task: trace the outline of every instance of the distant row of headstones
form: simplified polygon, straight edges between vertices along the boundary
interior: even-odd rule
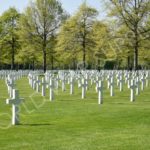
[[[41,92],[42,96],[45,96],[46,92],[46,88],[49,88],[49,97],[51,101],[54,100],[54,90],[61,86],[62,87],[62,91],[65,91],[66,87],[66,83],[70,85],[70,95],[74,94],[74,87],[76,82],[78,86],[78,88],[82,88],[82,93],[81,97],[83,100],[86,96],[86,92],[91,86],[95,85],[95,89],[98,94],[98,104],[102,104],[103,102],[103,91],[104,89],[103,84],[105,80],[107,83],[107,88],[110,89],[110,96],[114,96],[115,95],[114,91],[115,87],[115,80],[116,82],[117,87],[118,86],[120,91],[123,91],[123,88],[126,83],[127,87],[131,90],[130,99],[132,103],[135,99],[135,94],[138,95],[140,94],[140,91],[143,91],[145,87],[148,87],[150,75],[150,71],[135,71],[137,72],[131,71],[120,71],[114,70],[116,71],[100,71],[102,72],[94,71],[58,71],[57,75],[56,73],[50,71],[45,73],[43,78],[41,80],[38,75],[33,72],[28,74],[29,82],[30,86],[35,90],[40,93],[40,85],[42,89]]]
[[[95,90],[98,94],[98,104],[102,104],[103,103],[103,99],[104,83],[105,81],[107,83],[107,87],[110,91],[110,96],[114,96],[115,94],[114,90],[116,85],[117,86],[118,86],[120,91],[123,91],[124,86],[127,85],[127,86],[130,90],[130,101],[133,102],[135,101],[135,95],[139,95],[141,90],[142,92],[146,86],[147,88],[149,84],[150,75],[150,71],[148,70],[134,71],[118,70],[120,71],[114,70],[109,70],[111,71],[106,70],[98,71],[94,70],[90,71],[89,70],[83,71],[76,71],[68,70],[70,71],[65,70],[53,71],[48,71],[44,74],[40,71],[32,71],[26,70],[28,71],[17,71],[19,72],[11,71],[0,71],[0,77],[1,79],[5,79],[8,90],[8,93],[11,99],[7,99],[6,102],[8,104],[12,104],[12,124],[14,125],[19,124],[19,116],[18,112],[19,106],[23,99],[19,97],[18,89],[17,91],[15,88],[15,80],[17,80],[23,77],[27,76],[29,80],[29,85],[30,85],[32,89],[36,90],[37,93],[41,92],[41,96],[46,96],[46,89],[49,89],[49,97],[50,101],[53,101],[55,97],[54,96],[54,90],[58,89],[60,86],[64,92],[66,89],[66,85],[67,83],[70,87],[70,94],[73,95],[75,91],[74,92],[75,82],[77,85],[79,89],[80,87],[82,92],[81,96],[81,99],[85,99],[87,91],[89,90],[91,86],[95,86]],[[42,75],[42,79],[41,77],[40,75]]]
[[[29,76],[28,75],[30,71],[29,70],[27,71],[12,71],[6,70],[8,71],[0,71],[0,79],[4,79],[5,81],[6,86],[7,84],[7,89],[9,97],[10,98],[6,99],[6,104],[11,104],[12,106],[12,125],[16,125],[19,124],[19,106],[20,104],[23,100],[24,99],[19,97],[19,92],[16,88],[15,83],[15,81],[21,79],[23,77]]]

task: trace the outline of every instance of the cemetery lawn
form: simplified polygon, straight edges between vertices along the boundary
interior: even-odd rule
[[[150,150],[150,86],[143,91],[139,96],[136,96],[136,101],[133,103],[129,102],[130,90],[124,86],[124,92],[119,92],[118,88],[115,89],[115,97],[110,97],[109,91],[105,87],[104,94],[104,105],[97,105],[97,94],[95,91],[94,86],[88,90],[85,101],[81,99],[81,89],[75,88],[75,92],[72,97],[69,93],[69,86],[67,85],[67,90],[63,93],[59,87],[59,91],[55,91],[55,100],[52,102],[49,101],[49,92],[47,89],[47,95],[44,99],[40,94],[33,91],[29,85],[27,77],[16,82],[17,89],[19,89],[20,97],[25,98],[25,103],[20,105],[20,125],[16,126],[10,126],[11,122],[11,105],[6,105],[5,100],[9,97],[7,93],[7,88],[4,81],[0,79],[0,150]]]

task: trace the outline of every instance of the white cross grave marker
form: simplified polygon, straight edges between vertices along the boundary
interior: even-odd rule
[[[15,86],[13,79],[10,78],[8,81],[7,86],[8,86],[8,90],[10,97],[11,98],[13,94],[13,90]]]
[[[123,91],[123,75],[121,73],[119,76],[119,90],[122,91]]]
[[[102,104],[103,102],[103,92],[102,94],[103,90],[103,86],[102,81],[99,81],[98,88],[97,86],[98,96],[98,104]]]
[[[40,85],[41,81],[39,80],[39,76],[37,76],[36,79],[36,91],[39,92],[40,92]]]
[[[54,88],[53,80],[54,79],[50,78],[50,83],[49,85],[50,91],[49,90],[50,94],[49,97],[50,95],[50,101],[54,100],[54,92],[53,88]]]
[[[85,76],[86,89],[87,91],[88,89],[88,80],[89,78],[87,73]]]
[[[130,87],[131,91],[130,96],[130,101],[133,102],[135,101],[135,87],[134,80],[131,80],[131,84]]]
[[[137,76],[136,79],[136,84],[135,82],[136,86],[136,95],[139,95],[140,91],[140,87],[139,89],[140,84],[139,80],[139,76]]]
[[[149,83],[149,72],[147,72],[146,75],[146,87],[148,87]]]
[[[81,85],[82,89],[82,99],[86,98],[85,97],[86,85],[85,79],[83,77]]]
[[[56,89],[58,89],[59,85],[59,76],[57,74],[55,81],[56,85]]]
[[[141,80],[141,91],[145,90],[144,89],[145,84],[145,80],[144,75],[142,75]]]
[[[13,89],[13,95],[12,99],[6,99],[6,104],[12,104],[12,125],[18,125],[19,123],[19,104],[24,100],[21,98],[19,98],[19,94],[18,90]]]
[[[63,77],[61,81],[62,81],[62,91],[65,91],[66,89],[65,84],[66,80],[65,79],[65,75],[63,75]]]
[[[32,86],[33,90],[36,90],[36,76],[33,76],[33,88]]]
[[[45,78],[42,78],[42,84],[41,82],[42,88],[42,96],[45,96],[46,94],[46,88],[47,82],[46,84]]]
[[[82,87],[81,86],[81,80],[82,79],[78,78],[78,88]]]
[[[130,87],[130,81],[131,83],[130,79],[131,81],[130,75],[130,71],[127,76],[127,84],[129,89]]]
[[[114,79],[112,75],[110,82],[110,96],[114,96]]]
[[[74,80],[72,76],[70,79],[70,94],[72,95],[74,92]]]

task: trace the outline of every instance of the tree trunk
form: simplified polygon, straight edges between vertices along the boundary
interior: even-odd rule
[[[14,59],[15,53],[15,41],[13,37],[12,38],[12,50],[11,54],[12,52],[11,57],[11,70],[14,70],[14,66],[15,58]]]
[[[84,36],[82,47],[83,45],[83,69],[86,69],[86,63],[85,65],[86,61],[86,49],[85,42],[85,38]]]
[[[31,64],[29,62],[29,71],[31,68]]]
[[[46,43],[47,42],[47,34],[46,34],[46,17],[44,16],[43,20],[44,19],[44,26],[43,26],[44,32],[43,32],[43,70],[45,74],[47,68],[47,61],[46,61],[46,56],[47,54],[46,54],[46,47],[47,47],[47,43]],[[45,1],[44,1],[45,2]],[[46,3],[45,4],[46,4]]]
[[[47,63],[46,63],[46,33],[44,29],[44,39],[43,39],[43,71],[44,71],[44,74],[46,72],[46,68],[47,68]],[[44,28],[45,29],[45,28]]]
[[[137,25],[135,25],[135,37],[134,50],[134,70],[137,70],[138,68],[138,49],[139,47],[138,38]]]
[[[76,70],[76,59],[73,59],[73,69]]]
[[[127,59],[127,69],[130,70],[130,56],[128,56]]]
[[[83,37],[83,44],[82,42],[83,50],[83,69],[86,69],[86,63],[85,65],[86,61],[86,19],[84,19],[84,23],[83,26],[84,30]]]
[[[100,59],[98,59],[97,64],[97,70],[100,71]]]
[[[0,71],[2,68],[2,64],[1,57],[2,59],[1,54],[1,47],[0,49]]]
[[[135,35],[134,40],[135,40],[134,43],[135,41],[134,46],[134,70],[137,70],[138,68],[138,50],[139,46],[138,39],[138,21],[135,21],[134,28],[134,37]],[[138,13],[137,6],[139,2],[136,0],[134,0],[135,4],[135,13],[137,17],[138,15]]]
[[[46,64],[47,66],[46,61],[46,50],[43,50],[43,70],[45,74],[46,70]]]
[[[35,67],[35,63],[33,59],[32,64],[32,69],[34,72]]]
[[[138,68],[138,46],[135,46],[134,55],[134,70],[137,70]]]
[[[52,53],[51,60],[51,64],[52,66],[51,68],[53,71],[54,67],[54,58]]]

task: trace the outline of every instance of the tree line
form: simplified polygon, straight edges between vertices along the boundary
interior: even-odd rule
[[[107,12],[108,19],[104,19],[102,20],[98,19],[98,11],[90,6],[85,2],[83,2],[75,13],[71,15],[64,10],[60,1],[58,0],[36,0],[30,2],[23,13],[18,12],[16,8],[12,7],[5,11],[0,17],[0,69],[42,69],[46,72],[46,69],[76,69],[80,68],[95,69],[121,69],[119,68],[128,69],[132,69],[136,70],[144,67],[148,68],[150,65],[150,51],[149,49],[150,45],[149,41],[150,37],[150,0],[106,0]]]

